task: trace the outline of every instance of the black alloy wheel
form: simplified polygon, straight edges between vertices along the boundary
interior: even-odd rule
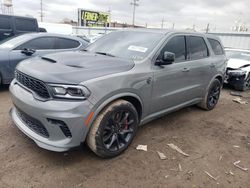
[[[128,145],[133,135],[134,130],[136,125],[135,126],[136,119],[135,115],[131,112],[127,110],[118,110],[109,115],[105,123],[103,131],[102,136],[103,143],[106,149],[112,152],[115,152],[121,150]]]
[[[114,157],[120,154],[127,149],[127,148],[131,143],[137,131],[139,120],[138,112],[134,106],[130,102],[123,100],[117,100],[108,105],[107,107],[102,110],[93,123],[87,137],[87,143],[91,150],[99,156],[105,158],[109,158]]]
[[[208,96],[207,101],[207,107],[209,110],[214,108],[218,102],[220,96],[221,86],[220,82],[219,81],[215,81],[212,85],[210,89],[207,98]]]

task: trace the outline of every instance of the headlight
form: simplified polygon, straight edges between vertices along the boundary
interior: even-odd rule
[[[65,85],[49,84],[50,89],[52,94],[54,98],[74,99],[78,99],[83,100],[87,98],[90,94],[90,92],[86,87],[78,85]]]
[[[246,73],[246,71],[239,69],[237,70],[232,70],[228,71],[228,74],[232,76],[244,76]]]

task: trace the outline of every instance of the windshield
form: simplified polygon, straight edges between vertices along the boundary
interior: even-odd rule
[[[228,58],[238,59],[250,61],[250,52],[239,51],[227,50],[226,49],[226,54]]]
[[[31,37],[28,35],[19,35],[21,36],[16,36],[9,38],[8,38],[5,40],[1,41],[0,45],[0,49],[6,49],[6,48],[10,49],[17,46],[18,45],[22,43]]]
[[[113,32],[104,36],[89,46],[88,46],[86,50],[94,53],[109,54],[107,55],[123,58],[135,60],[142,60],[153,50],[163,37],[165,35],[158,33],[143,32],[125,31],[120,31],[116,32]]]

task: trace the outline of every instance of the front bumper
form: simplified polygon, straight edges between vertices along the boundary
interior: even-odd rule
[[[60,152],[66,151],[71,148],[79,146],[85,139],[89,129],[89,127],[84,124],[90,113],[93,106],[88,100],[82,101],[53,100],[44,102],[36,100],[30,92],[24,89],[20,86],[14,80],[10,86],[10,90],[11,96],[14,106],[10,112],[10,114],[15,124],[22,132],[35,141],[36,144],[42,148],[49,150]]]
[[[239,76],[227,74],[225,79],[224,83],[228,84],[234,87],[236,86],[240,86],[244,84],[246,75],[239,75]]]

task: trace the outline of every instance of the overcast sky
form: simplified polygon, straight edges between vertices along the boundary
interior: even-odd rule
[[[163,17],[165,21],[164,27],[171,27],[173,22],[177,28],[190,28],[194,25],[198,28],[205,28],[208,22],[212,26],[210,27],[226,30],[233,26],[236,20],[240,20],[248,26],[250,26],[250,0],[172,0],[140,0],[139,2],[140,6],[136,8],[136,24],[145,26],[145,24],[152,27],[160,27]],[[77,9],[80,8],[101,11],[106,11],[111,10],[111,20],[126,23],[132,23],[132,7],[130,4],[130,0],[43,0],[45,14],[44,21],[49,22],[58,22],[66,18],[77,20]],[[30,15],[39,19],[40,4],[40,0],[13,0],[14,8],[14,13],[18,15]]]

